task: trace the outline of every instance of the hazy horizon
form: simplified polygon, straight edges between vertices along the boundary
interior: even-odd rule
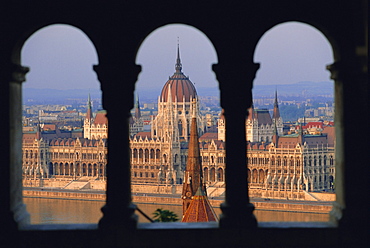
[[[54,89],[100,89],[100,84],[91,66],[99,63],[97,53],[91,40],[80,30],[72,26],[56,24],[46,27],[36,32],[27,40],[22,49],[22,65],[30,67],[30,71],[26,76],[27,81],[23,84],[23,88]],[[294,22],[287,22],[274,27],[264,34],[256,47],[254,61],[262,64],[254,81],[254,85],[273,85],[292,84],[302,81],[310,81],[315,82],[330,81],[329,73],[324,67],[333,61],[332,50],[327,40],[317,29],[305,24]],[[217,81],[214,73],[211,69],[211,65],[218,62],[216,51],[210,41],[202,32],[188,25],[172,24],[159,28],[147,36],[141,45],[137,54],[136,63],[142,65],[142,70],[138,77],[136,86],[137,90],[152,88],[161,88],[169,77],[173,75],[177,52],[177,45],[179,42],[181,59],[184,74],[189,77],[196,87],[217,87]]]

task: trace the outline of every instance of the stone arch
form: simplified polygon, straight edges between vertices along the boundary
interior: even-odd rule
[[[218,168],[217,171],[217,181],[219,182],[223,182],[224,180],[224,170],[222,168]]]
[[[63,174],[67,175],[70,175],[70,164],[69,163],[65,163],[64,167],[65,173]]]
[[[58,175],[64,175],[64,164],[63,163],[59,163],[59,168],[58,166],[59,171]]]
[[[253,169],[252,172],[252,176],[251,174],[252,178],[251,177],[252,181],[250,182],[255,183],[259,182],[258,181],[258,174],[257,169]]]
[[[97,177],[99,173],[98,170],[98,166],[95,162],[92,167],[93,168],[92,175],[93,177]]]
[[[163,154],[163,163],[166,164],[167,162],[167,154]]]
[[[93,166],[90,162],[87,166],[87,176],[92,176],[93,174],[92,175],[93,171]]]
[[[49,162],[49,174],[50,176],[54,175],[55,171],[55,170],[54,166],[52,162]]]
[[[138,155],[139,161],[139,163],[143,162],[143,160],[144,154],[143,149],[140,148],[139,151]]]
[[[209,178],[211,182],[215,182],[216,181],[215,178],[216,180],[215,175],[215,169],[213,166],[209,171]]]
[[[88,174],[87,175],[88,171],[88,168],[86,163],[83,163],[82,165],[81,176],[87,176]]]
[[[137,148],[133,148],[135,149],[132,149],[132,153],[133,161],[130,162],[133,163],[133,162],[137,163],[138,157],[138,152]]]
[[[81,172],[82,174],[81,170],[82,170],[80,163],[76,163],[75,167],[76,169],[75,168],[76,174],[76,176],[81,176]]]
[[[264,183],[265,181],[265,174],[263,169],[260,169],[258,172],[258,183]]]
[[[160,151],[160,149],[156,149],[155,152],[156,163],[157,162],[159,162],[161,156]]]
[[[328,32],[326,28],[306,20],[297,20],[288,21],[271,23],[265,27],[264,32],[257,38],[258,42],[254,50],[254,61],[263,63],[265,61],[260,61],[259,55],[260,49],[265,49],[264,40],[270,37],[277,37],[273,35],[279,32],[284,34],[285,31],[287,35],[282,35],[283,39],[279,40],[279,44],[289,43],[283,41],[290,39],[289,35],[294,35],[302,30],[310,33],[315,37],[315,41],[320,42],[321,47],[325,46],[321,54],[325,53],[327,61],[318,64],[315,70],[326,70],[326,65],[334,62],[334,58],[338,57],[339,53],[336,42]],[[312,51],[312,57],[317,53],[316,49],[317,43],[311,43],[309,47],[305,47],[306,50]],[[258,73],[264,73],[263,70],[271,70],[267,65],[264,69],[261,68]],[[292,49],[300,49],[292,47],[291,50],[296,51]],[[258,84],[258,76],[256,82],[254,82]],[[328,74],[327,78],[329,79],[330,75]],[[283,51],[287,49],[279,49]]]
[[[208,180],[209,182],[209,171],[208,167],[204,167],[203,171],[204,181],[206,184]]]
[[[153,148],[151,149],[150,150],[150,159],[155,159],[155,153]]]
[[[149,151],[150,150],[146,149],[144,151],[144,162],[149,162]]]

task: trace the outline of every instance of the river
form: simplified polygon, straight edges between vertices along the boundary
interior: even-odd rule
[[[24,198],[24,201],[27,206],[27,210],[31,216],[31,224],[57,224],[80,223],[97,223],[102,216],[101,208],[105,202],[97,201],[69,200],[37,198]],[[274,221],[281,222],[329,222],[329,214],[328,214],[293,212],[277,211],[255,210],[254,213],[259,222],[270,222]],[[182,206],[154,204],[137,204],[139,208],[149,216],[152,217],[152,213],[158,208],[168,209],[180,216],[182,215]],[[141,214],[137,212],[139,218],[139,222],[149,222]],[[218,216],[221,212],[220,208],[213,208]]]

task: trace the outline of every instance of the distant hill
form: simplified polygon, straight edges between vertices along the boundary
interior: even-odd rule
[[[44,89],[24,88],[23,91],[23,104],[29,105],[30,104],[71,104],[71,102],[87,101],[89,93],[91,95],[91,99],[101,99],[101,91],[96,89],[74,89],[66,90],[48,89]]]
[[[333,96],[334,92],[334,82],[301,82],[293,84],[269,85],[256,85],[253,90],[254,96],[265,97],[269,97],[274,96],[276,89],[279,96],[305,96],[307,97],[323,95],[329,95]]]
[[[74,101],[86,101],[89,93],[90,93],[92,99],[101,99],[101,91],[96,89],[81,89],[67,90],[43,89],[25,88],[23,91],[23,104],[70,104]],[[296,96],[309,98],[309,97],[322,95],[331,96],[333,95],[333,82],[321,82],[317,83],[311,82],[300,82],[295,84],[273,85],[256,85],[253,90],[254,97],[273,97],[276,89],[278,92],[278,97],[285,97]],[[140,102],[155,102],[158,98],[161,92],[161,89],[147,89],[138,91]],[[218,87],[200,87],[196,89],[200,96],[219,96],[219,91]]]
[[[274,97],[276,89],[278,91],[278,95],[287,97],[292,96],[309,97],[323,95],[330,95],[332,96],[334,92],[333,88],[334,84],[331,82],[318,82],[320,83],[312,82],[300,82],[293,84],[271,85],[258,85],[254,86],[253,91],[254,97]],[[151,88],[147,90],[142,90],[138,93],[141,100],[157,100],[157,99],[161,92],[161,89],[152,90]],[[219,91],[218,87],[197,87],[197,91],[200,96],[219,96]]]

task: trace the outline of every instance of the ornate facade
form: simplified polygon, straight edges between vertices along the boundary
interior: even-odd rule
[[[248,177],[249,187],[252,195],[264,197],[286,197],[295,199],[302,198],[302,195],[297,194],[298,192],[309,191],[334,191],[334,177],[335,173],[334,160],[334,147],[328,146],[328,139],[325,134],[313,135],[299,133],[297,134],[275,137],[275,143],[266,144],[260,142],[252,143],[248,143],[247,155],[248,167]]]
[[[224,187],[225,177],[226,152],[225,145],[225,119],[222,113],[218,122],[218,133],[204,133],[207,125],[206,119],[199,114],[199,102],[196,90],[192,82],[182,72],[182,66],[178,47],[174,75],[166,82],[158,99],[158,115],[152,119],[150,132],[143,132],[143,120],[140,112],[138,96],[135,103],[135,113],[130,119],[130,131],[131,177],[133,183],[144,183],[174,185],[183,183],[187,176],[184,174],[189,157],[187,152],[193,148],[189,141],[192,122],[196,123],[197,134],[200,134],[199,143],[199,150],[202,167],[202,180],[206,186]],[[246,130],[248,174],[249,187],[253,196],[302,198],[296,192],[309,191],[330,191],[334,189],[334,145],[332,135],[317,131],[313,134],[309,124],[304,135],[301,126],[297,133],[290,135],[283,135],[283,121],[280,115],[276,93],[272,117],[267,109],[255,109],[252,105],[245,123]],[[86,117],[84,123],[83,134],[82,138],[74,138],[72,134],[61,136],[48,136],[46,131],[42,132],[40,128],[33,134],[25,134],[23,146],[23,169],[25,178],[47,178],[51,176],[66,179],[75,180],[81,177],[95,178],[104,180],[107,153],[106,138],[108,134],[108,122],[105,111],[99,111],[93,116],[89,95]]]
[[[83,138],[83,134],[74,135],[74,131],[62,132],[56,128],[55,130],[51,131],[47,129],[48,125],[38,125],[35,131],[23,132],[23,138],[22,149],[23,153],[22,160],[22,165],[24,184],[28,186],[42,186],[42,181],[39,179],[45,179],[50,178],[68,180],[100,180],[104,181],[106,176],[107,152],[107,139],[94,139]],[[89,123],[102,123],[107,127],[107,121],[104,112],[99,111],[94,118],[89,107],[85,121],[85,126]],[[99,128],[101,124],[92,124],[89,130],[93,137],[100,132],[104,138],[106,134]],[[30,180],[34,180],[34,185]]]
[[[181,184],[183,180],[187,157],[187,143],[189,139],[191,124],[191,117],[195,116],[197,123],[199,133],[203,135],[206,125],[199,113],[199,99],[195,87],[188,77],[183,74],[179,48],[178,46],[175,68],[175,72],[164,85],[161,94],[158,98],[158,115],[151,120],[151,132],[139,132],[130,139],[131,163],[132,181],[138,183],[154,183]],[[134,127],[135,123],[129,125]]]
[[[95,140],[96,139],[107,139],[108,135],[108,122],[106,116],[106,112],[105,110],[101,110],[96,113],[95,117],[93,116],[91,103],[90,96],[89,94],[88,101],[88,106],[85,120],[84,121],[84,138]]]
[[[283,122],[282,118],[280,114],[278,103],[277,92],[275,92],[275,99],[272,118],[267,109],[255,109],[253,105],[249,110],[248,116],[245,123],[246,133],[246,140],[250,142],[271,142],[273,135],[277,134],[279,135],[283,135]],[[225,141],[225,120],[222,112],[220,118],[218,121],[218,139],[224,141]]]
[[[0,221],[0,235],[3,247],[46,247],[57,242],[60,247],[79,247],[83,244],[92,247],[170,247],[182,240],[181,246],[256,247],[368,247],[368,230],[364,225],[369,216],[368,206],[364,200],[364,190],[368,185],[369,166],[366,161],[368,129],[364,128],[359,132],[353,131],[354,122],[368,127],[368,119],[363,115],[368,112],[368,1],[322,1],[254,1],[234,1],[232,5],[218,1],[210,2],[190,1],[173,3],[168,1],[132,1],[128,4],[102,1],[90,1],[87,8],[86,1],[50,1],[46,3],[25,1],[9,1],[0,8],[1,33],[4,39],[0,39],[1,54],[0,58],[2,91],[0,108],[3,116],[1,123],[2,157]],[[153,31],[171,23],[185,24],[198,29],[209,39],[217,52],[217,64],[212,67],[219,82],[227,126],[228,150],[227,157],[228,175],[226,182],[228,186],[219,225],[201,224],[187,224],[185,229],[170,223],[164,228],[159,224],[143,223],[137,226],[130,188],[128,115],[132,107],[134,86],[141,69],[135,62],[138,49],[146,37]],[[271,28],[290,20],[310,25],[325,35],[332,46],[333,63],[326,67],[331,73],[331,78],[335,81],[336,147],[337,199],[330,214],[330,223],[256,223],[245,182],[247,173],[244,167],[246,147],[242,144],[245,139],[245,126],[242,120],[252,100],[253,81],[260,65],[252,59],[258,42]],[[99,224],[30,225],[29,217],[22,196],[21,176],[22,172],[22,128],[21,123],[22,85],[29,70],[23,63],[22,48],[29,37],[37,31],[50,24],[67,24],[78,28],[90,38],[98,54],[99,62],[94,68],[101,84],[104,106],[111,116],[123,116],[110,119],[110,132],[117,134],[109,138],[109,163],[123,166],[109,166],[107,198]],[[122,85],[127,89],[117,95],[117,79],[123,74]],[[64,238],[55,239],[60,232]],[[241,107],[239,113],[235,109],[236,105]]]

